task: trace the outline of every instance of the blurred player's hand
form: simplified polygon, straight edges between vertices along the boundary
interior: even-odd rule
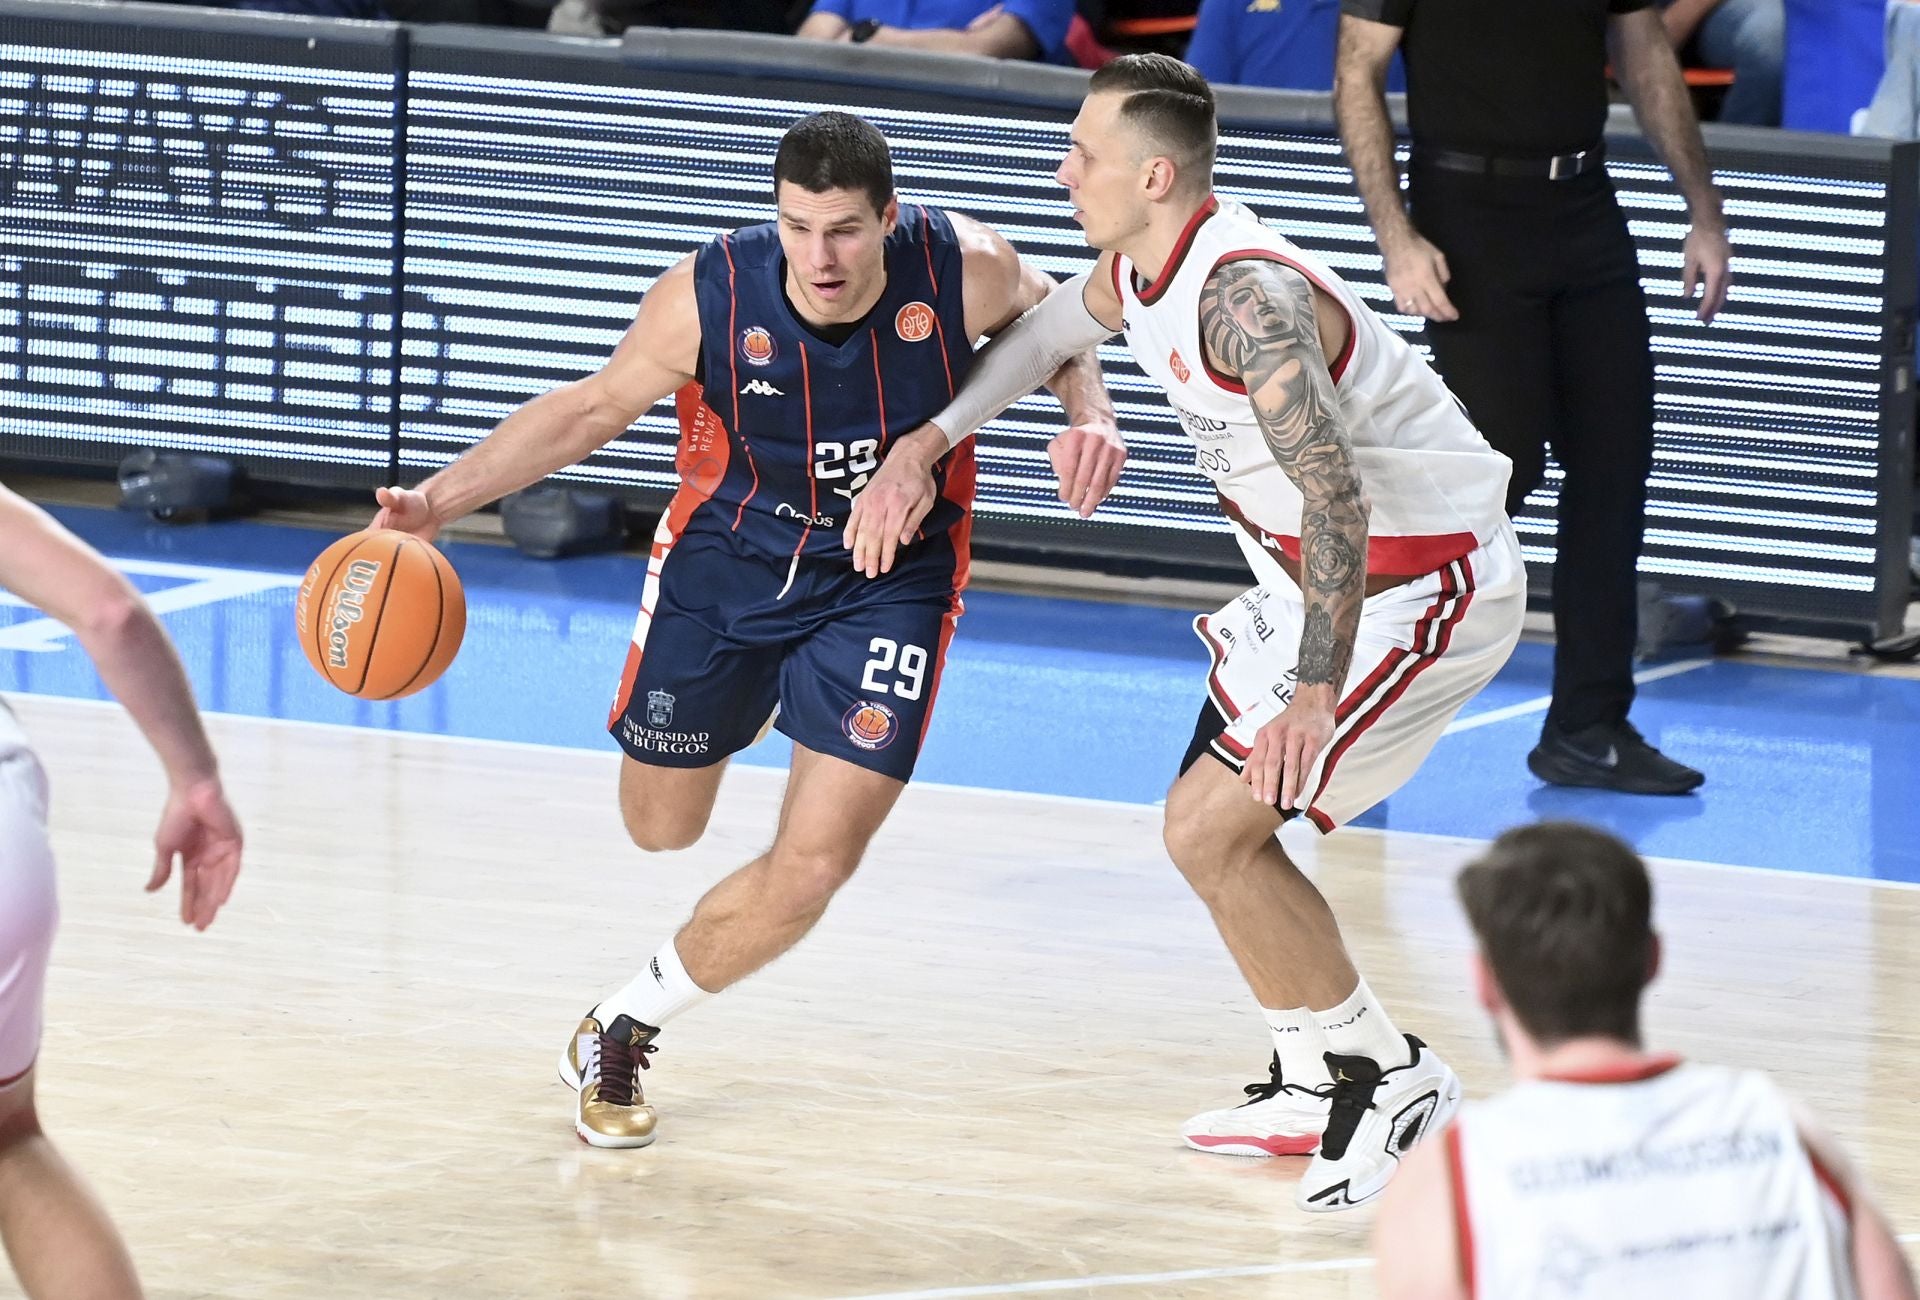
[[[241,863],[243,833],[217,779],[207,779],[171,790],[154,838],[156,854],[153,872],[145,888],[152,893],[168,883],[177,857],[181,872],[181,919],[196,929],[205,930],[230,895]]]
[[[1725,231],[1717,226],[1696,224],[1690,228],[1683,246],[1683,294],[1690,299],[1698,289],[1702,298],[1696,312],[1699,321],[1710,322],[1725,303],[1730,282],[1731,245]]]
[[[917,529],[938,499],[931,468],[948,450],[945,434],[931,423],[896,441],[875,473],[853,501],[845,530],[844,544],[852,554],[853,568],[871,578],[891,571],[898,549],[910,544]]]
[[[1241,776],[1255,800],[1284,809],[1293,808],[1301,798],[1314,763],[1331,738],[1335,726],[1334,695],[1330,690],[1301,688],[1284,711],[1259,729]]]
[[[1127,454],[1125,444],[1117,429],[1110,425],[1094,426],[1073,426],[1055,437],[1049,445],[1049,457],[1059,482],[1059,498],[1084,518],[1089,517],[1118,482]]]
[[[1396,306],[1401,311],[1440,321],[1457,321],[1460,315],[1444,291],[1451,278],[1445,255],[1434,245],[1415,231],[1383,250],[1385,276]]]
[[[439,522],[435,517],[424,493],[417,490],[395,487],[376,488],[376,499],[381,507],[370,525],[370,529],[393,529],[409,533],[429,542],[434,540],[439,530]]]

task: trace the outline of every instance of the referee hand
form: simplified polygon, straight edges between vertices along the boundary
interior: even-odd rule
[[[1384,273],[1396,307],[1402,312],[1444,322],[1458,321],[1459,313],[1446,294],[1445,287],[1451,277],[1445,256],[1435,245],[1417,233],[1410,233],[1403,239],[1384,249]]]
[[[1683,294],[1690,299],[1698,289],[1701,295],[1696,317],[1703,322],[1711,322],[1726,301],[1731,277],[1730,267],[1731,247],[1725,231],[1719,227],[1695,224],[1690,229],[1683,246]]]

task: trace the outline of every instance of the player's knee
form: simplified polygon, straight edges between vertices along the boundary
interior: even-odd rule
[[[30,1088],[24,1079],[6,1088],[0,1088],[0,1159],[18,1149],[28,1141],[41,1135],[42,1131]]]
[[[638,810],[623,806],[623,820],[632,843],[641,850],[652,853],[675,851],[690,847],[699,841],[704,831],[706,819],[662,814],[655,810]]]
[[[1217,856],[1218,845],[1212,843],[1208,834],[1203,799],[1191,792],[1186,782],[1177,782],[1169,792],[1164,805],[1162,836],[1164,845],[1171,859],[1186,874],[1191,875],[1195,869],[1203,869],[1210,858]]]
[[[820,910],[851,877],[858,864],[858,857],[841,848],[819,849],[776,844],[769,858],[776,887],[796,913],[808,913]]]

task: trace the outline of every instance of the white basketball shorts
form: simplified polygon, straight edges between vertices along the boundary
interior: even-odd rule
[[[1509,526],[1470,554],[1435,572],[1366,599],[1332,738],[1316,759],[1296,808],[1280,810],[1287,817],[1303,812],[1323,833],[1346,823],[1389,796],[1411,777],[1463,705],[1484,687],[1507,661],[1521,633],[1527,580],[1518,542]],[[1208,704],[1183,771],[1205,752],[1241,772],[1259,728],[1279,714],[1292,699],[1304,611],[1302,592],[1283,576],[1268,585],[1253,588],[1217,612],[1195,619],[1195,629],[1212,653]]]
[[[47,784],[41,767],[6,707],[0,704],[0,1088],[17,1081],[34,1063],[41,1035],[44,979],[57,918],[54,865],[46,828]]]

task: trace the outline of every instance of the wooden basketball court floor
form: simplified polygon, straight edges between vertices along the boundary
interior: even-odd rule
[[[52,774],[64,904],[40,1073],[47,1126],[111,1205],[155,1297],[812,1297],[1104,1296],[1345,1298],[1373,1295],[1365,1213],[1307,1217],[1290,1203],[1300,1160],[1243,1161],[1184,1150],[1176,1126],[1265,1073],[1266,1033],[1202,910],[1162,856],[1154,808],[944,788],[911,788],[857,880],[797,953],[670,1026],[646,1081],[663,1114],[660,1142],[641,1152],[597,1151],[577,1142],[552,1060],[586,1005],[630,976],[711,880],[763,847],[782,784],[779,772],[736,769],[704,844],[652,859],[627,846],[613,806],[614,756],[229,717],[213,725],[251,842],[240,891],[210,933],[195,936],[142,890],[161,787],[151,759],[120,711],[97,703],[15,696]],[[1699,1058],[1771,1069],[1838,1131],[1907,1239],[1920,1235],[1920,1142],[1910,1101],[1920,1057],[1919,892],[1891,884],[1659,861],[1658,916],[1669,960],[1650,1004],[1652,1041]],[[1364,969],[1403,1027],[1433,1041],[1478,1095],[1504,1082],[1499,1055],[1466,990],[1467,937],[1449,883],[1473,842],[1354,829],[1322,841],[1287,833],[1333,900]]]

